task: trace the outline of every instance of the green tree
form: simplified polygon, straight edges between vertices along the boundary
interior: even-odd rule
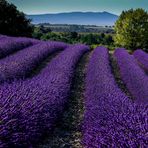
[[[91,33],[89,34],[88,34],[81,36],[81,40],[83,44],[84,43],[88,45],[97,44],[98,42],[97,41],[97,37],[95,36]]]
[[[34,30],[32,34],[32,37],[38,39],[42,39],[40,38],[44,35],[43,34],[40,29],[39,27],[34,27]]]
[[[113,44],[113,39],[111,35],[105,35],[102,42],[104,45],[109,45]]]
[[[51,27],[45,27],[42,25],[40,25],[39,28],[40,31],[44,34],[52,32],[53,31],[49,28]]]
[[[78,37],[78,33],[76,32],[70,32],[70,37],[73,39],[77,39]]]
[[[30,20],[26,18],[24,13],[18,11],[15,5],[11,4],[10,4],[5,0],[0,0],[0,34],[3,34],[13,36],[32,36],[33,28],[34,27],[30,24]]]
[[[135,10],[131,9],[127,11],[123,11],[121,15],[120,15],[118,20],[116,21],[115,26],[115,30],[116,34],[114,38],[115,42],[117,46],[122,46],[128,48],[132,50],[134,50],[138,48],[148,48],[148,12],[147,12],[142,9],[139,8]]]

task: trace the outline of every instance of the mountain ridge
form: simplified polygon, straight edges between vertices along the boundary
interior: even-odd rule
[[[101,12],[82,12],[76,11],[78,12],[71,12],[53,13],[39,14],[27,15],[27,18],[32,19],[32,23],[35,24],[43,23],[60,24],[70,24],[87,25],[114,25],[115,22],[118,18],[118,16],[114,14],[105,11]]]

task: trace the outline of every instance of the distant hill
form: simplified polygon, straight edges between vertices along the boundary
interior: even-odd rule
[[[114,25],[115,21],[117,20],[118,16],[110,13],[108,12],[69,12],[65,13],[49,14],[47,14],[31,15],[27,15],[27,19],[28,18],[32,19],[32,23],[35,24],[43,23],[60,24],[70,24],[87,25],[98,25],[102,26],[107,25]]]

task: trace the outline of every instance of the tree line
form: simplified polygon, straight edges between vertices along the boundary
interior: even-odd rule
[[[123,11],[116,22],[114,28],[115,33],[113,36],[112,34],[108,35],[101,33],[95,34],[91,33],[87,34],[81,34],[74,31],[66,33],[55,33],[50,31],[52,30],[44,30],[43,28],[39,28],[38,30],[31,24],[31,20],[27,19],[24,13],[19,11],[16,6],[10,3],[9,3],[5,0],[0,0],[0,34],[3,34],[11,36],[20,36],[33,37],[45,40],[49,40],[48,39],[64,41],[70,43],[80,42],[85,43],[90,45],[93,44],[101,44],[106,45],[104,44],[112,45],[118,47],[124,47],[130,50],[134,50],[138,48],[144,49],[147,50],[148,48],[148,12],[143,9],[140,8],[136,9],[131,9],[127,11]]]
[[[114,33],[114,29],[112,28],[115,26],[104,26],[88,25],[79,25],[63,24],[52,24],[46,23],[43,23],[35,25],[35,27],[39,27],[44,26],[45,28],[49,28],[54,32],[71,32],[86,33]]]
[[[88,45],[97,44],[108,45],[112,45],[113,43],[113,38],[112,34],[98,33],[86,33],[70,32],[52,32],[51,28],[45,27],[41,25],[41,26],[35,28],[33,35],[34,38],[42,40],[48,40],[61,41],[66,42],[71,44],[78,43],[83,43]]]

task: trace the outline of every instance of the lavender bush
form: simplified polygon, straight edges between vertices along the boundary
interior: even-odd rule
[[[0,40],[6,38],[8,36],[4,35],[1,35],[0,33]]]
[[[124,49],[120,48],[115,51],[114,55],[117,60],[117,62],[119,66],[121,77],[123,80],[126,86],[135,99],[140,103],[144,103],[148,101],[148,78],[144,71],[140,68],[135,59],[132,55],[129,55],[127,51]]]
[[[141,67],[148,73],[148,54],[143,51],[139,49],[140,50],[136,50],[133,54],[136,59]]]
[[[85,52],[89,50],[87,46],[81,45],[76,45],[70,47],[66,49],[59,55],[55,58],[47,65],[45,69],[42,70],[40,74],[32,78],[25,81],[20,80],[9,84],[5,83],[1,86],[0,91],[1,113],[0,111],[1,122],[0,129],[1,127],[0,134],[1,139],[0,145],[4,147],[31,147],[32,143],[36,143],[44,133],[49,132],[53,127],[56,121],[61,115],[68,98],[70,88],[72,79],[74,72],[75,67],[78,61],[83,54]]]
[[[65,49],[68,45],[64,44],[66,43],[58,42],[42,42],[44,43],[40,43],[33,46],[29,47],[17,52],[17,53],[7,57],[6,58],[1,60],[0,63],[0,81],[1,83],[7,80],[14,79],[16,79],[24,77],[32,71],[36,66],[40,64],[41,61],[45,59],[48,55],[59,50],[61,50]]]
[[[36,44],[40,41],[33,39],[21,37],[8,37],[2,36],[0,40],[0,58],[2,58],[9,55],[10,54],[14,52],[22,49],[32,45],[35,44]]]
[[[148,129],[147,122],[147,117],[148,109],[144,106],[138,104],[131,101],[118,87],[111,72],[111,69],[109,63],[109,55],[107,49],[103,47],[97,47],[94,51],[90,60],[88,67],[86,79],[85,105],[85,110],[83,126],[83,139],[82,143],[85,148],[101,148],[105,147],[109,148],[122,147],[147,147],[147,133]]]

